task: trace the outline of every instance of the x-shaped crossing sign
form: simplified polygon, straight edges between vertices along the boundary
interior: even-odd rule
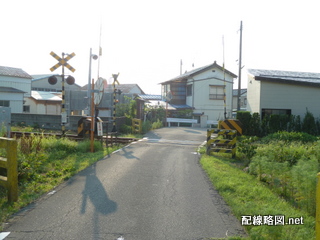
[[[58,63],[51,68],[49,69],[52,71],[53,71],[60,67],[60,66],[64,66],[68,68],[70,71],[74,72],[75,70],[72,66],[67,63],[67,61],[71,59],[71,58],[75,56],[75,53],[69,54],[65,59],[64,57],[64,53],[62,58],[60,58],[57,54],[56,55],[53,51],[49,54],[59,61]]]

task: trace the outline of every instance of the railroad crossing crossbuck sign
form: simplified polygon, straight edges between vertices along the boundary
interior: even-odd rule
[[[71,59],[71,58],[75,56],[75,53],[69,54],[65,59],[64,57],[64,53],[62,58],[60,58],[57,54],[56,55],[53,51],[49,54],[59,61],[58,63],[51,68],[49,69],[52,71],[53,71],[60,67],[60,66],[64,66],[68,68],[70,71],[74,72],[75,70],[71,65],[66,62]]]

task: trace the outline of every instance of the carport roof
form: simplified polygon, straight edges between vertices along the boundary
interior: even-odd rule
[[[62,99],[58,96],[52,93],[43,91],[31,91],[31,96],[36,100],[54,101],[62,101]]]

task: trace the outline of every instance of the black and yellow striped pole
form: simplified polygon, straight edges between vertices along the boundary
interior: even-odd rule
[[[112,75],[114,80],[113,83],[113,127],[112,132],[117,132],[116,123],[116,101],[117,103],[116,96],[117,91],[115,87],[116,82],[118,85],[119,83],[117,79],[119,75],[119,72],[118,74],[114,74]]]
[[[75,56],[75,53],[69,54],[68,53],[66,58],[64,57],[66,53],[62,53],[62,58],[61,58],[56,54],[53,51],[49,54],[53,57],[59,62],[49,69],[52,71],[53,71],[62,66],[62,101],[61,112],[62,132],[62,136],[65,136],[65,123],[67,123],[67,115],[65,109],[65,82],[64,67],[67,67],[70,71],[74,72],[75,70],[67,61],[71,59],[71,58]],[[50,81],[50,77],[48,80],[50,84],[55,84],[57,80],[55,77],[53,79],[52,76]],[[74,78],[70,76],[67,78],[67,82],[69,82],[69,84],[73,84],[74,80]]]
[[[62,65],[62,83],[61,81],[62,87],[62,106],[61,110],[62,122],[62,135],[64,138],[65,134],[65,127],[66,119],[65,102],[65,81],[64,77],[65,79],[64,72],[64,65]],[[62,53],[62,59],[63,63],[65,61],[64,59],[64,55],[66,54]]]

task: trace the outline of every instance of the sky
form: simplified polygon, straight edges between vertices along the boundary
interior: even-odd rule
[[[73,73],[66,68],[65,73],[74,76],[77,84],[81,86],[88,84],[90,48],[94,54],[99,54],[99,45],[102,49],[102,56],[97,60],[92,60],[91,69],[93,78],[103,77],[111,83],[112,74],[119,74],[118,80],[120,84],[138,84],[146,94],[161,94],[161,87],[159,83],[172,79],[180,74],[180,63],[182,59],[182,73],[216,62],[222,66],[224,61],[226,69],[239,75],[240,23],[243,22],[242,41],[242,54],[241,87],[245,88],[247,84],[247,68],[311,72],[320,72],[320,35],[319,31],[320,15],[318,11],[319,4],[316,0],[292,1],[282,0],[222,0],[163,0],[159,1],[151,0],[92,0],[88,1],[66,0],[45,1],[41,0],[0,0],[1,11],[0,18],[1,33],[0,44],[0,66],[21,68],[30,75],[43,74],[62,74],[61,66],[52,73],[49,69],[58,62],[50,54],[51,50],[58,55],[76,53],[68,62],[77,71]],[[235,79],[234,88],[238,88],[238,80]]]

